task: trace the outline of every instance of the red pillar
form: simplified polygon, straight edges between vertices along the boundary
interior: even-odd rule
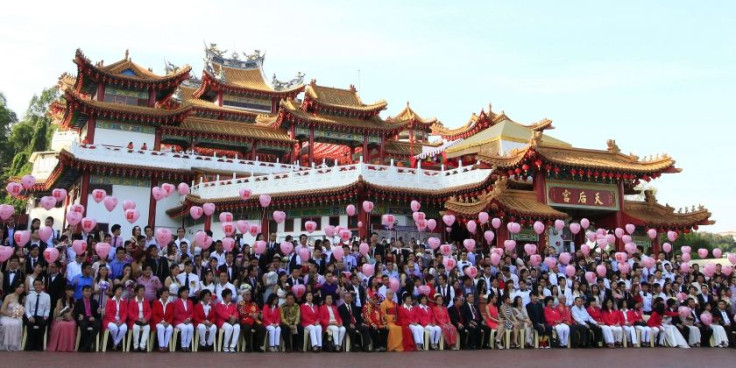
[[[652,245],[652,249],[651,252],[654,256],[656,260],[656,258],[658,253],[660,252],[661,248],[660,242],[659,239],[659,232],[658,232],[656,237],[651,241]],[[648,230],[645,226],[645,231]]]
[[[364,135],[363,146],[363,153],[362,151],[363,161],[364,163],[368,163],[369,159],[370,159],[368,149],[368,135]]]
[[[85,209],[87,208],[90,183],[90,174],[86,171],[82,176],[81,180],[80,195],[80,203]]]
[[[544,173],[540,171],[536,171],[533,184],[537,199],[538,203],[546,203],[546,178]],[[548,228],[545,223],[545,232],[539,236],[538,246],[540,254],[548,245],[548,241],[547,232]]]
[[[354,146],[350,146],[350,163],[353,164],[354,162],[355,147]]]
[[[264,208],[260,211],[262,211],[261,220],[261,233],[267,238],[270,233],[268,216],[265,214],[267,213],[265,208]]]
[[[619,210],[615,214],[615,227],[624,229],[625,225],[623,219],[624,194],[623,181],[619,181],[617,186],[618,194],[618,202]],[[621,239],[617,237],[615,242],[617,251],[625,251],[625,245]]]
[[[250,158],[251,160],[255,160],[256,159],[257,151],[257,142],[255,141],[253,141],[251,147]]]
[[[310,127],[309,134],[309,152],[308,156],[309,160],[309,166],[311,166],[314,162],[314,127]]]
[[[155,107],[156,98],[156,91],[155,89],[151,89],[149,92],[148,107],[152,107],[151,108]]]
[[[495,238],[496,246],[503,249],[504,245],[504,242],[509,239],[509,233],[505,223],[497,229],[496,230],[496,234]]]
[[[220,90],[217,94],[217,102],[220,107],[224,106],[223,105],[223,92],[221,91]]]
[[[157,127],[155,130],[155,137],[153,150],[158,151],[161,149],[161,144],[162,132],[160,127]]]
[[[368,231],[370,224],[370,218],[369,213],[365,212],[363,208],[362,204],[364,200],[364,196],[361,189],[361,193],[357,197],[358,201],[356,205],[358,209],[358,221],[363,221],[363,226],[358,228],[358,234],[360,239],[367,239],[369,234],[368,235]]]
[[[88,119],[87,124],[87,128],[86,137],[83,139],[86,140],[88,144],[94,144],[94,140],[96,127],[96,117],[93,116]]]
[[[149,190],[149,207],[148,220],[147,224],[152,227],[155,225],[156,211],[157,203],[153,196]],[[152,189],[158,185],[158,179],[151,177],[151,183],[150,188]]]
[[[105,93],[105,83],[101,83],[97,85],[97,101],[104,101]]]
[[[211,228],[212,219],[212,215],[210,216],[205,216],[204,229],[205,231],[209,231]]]
[[[385,164],[385,141],[386,137],[382,137],[380,145],[380,154],[379,152],[380,158],[380,164]]]

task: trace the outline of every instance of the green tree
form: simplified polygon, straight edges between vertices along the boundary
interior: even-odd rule
[[[12,159],[14,152],[14,148],[9,143],[9,139],[13,126],[18,122],[16,113],[7,106],[7,101],[4,95],[0,92],[0,167],[0,171],[4,171],[5,167]]]
[[[693,255],[696,257],[697,249],[704,248],[708,249],[710,254],[713,249],[720,248],[724,253],[736,251],[736,244],[731,236],[725,236],[708,232],[697,231],[686,234],[680,234],[677,239],[673,244],[673,248],[677,250],[686,245],[691,247],[693,251]]]

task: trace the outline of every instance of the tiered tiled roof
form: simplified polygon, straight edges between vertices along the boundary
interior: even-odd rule
[[[350,85],[349,89],[342,89],[338,88],[321,86],[316,84],[316,80],[312,80],[306,90],[304,103],[308,111],[320,113],[333,113],[348,114],[357,117],[365,117],[376,116],[378,113],[386,108],[387,104],[385,100],[380,100],[370,104],[364,104],[360,98],[354,86]]]
[[[711,214],[705,207],[701,206],[689,208],[685,207],[678,210],[668,205],[663,205],[659,204],[652,191],[645,191],[645,201],[624,201],[624,206],[623,211],[625,216],[634,223],[651,227],[657,227],[667,229],[688,229],[702,225],[714,225],[716,221],[710,220]]]
[[[332,130],[347,132],[372,132],[381,133],[385,135],[395,135],[405,127],[406,123],[387,123],[382,120],[376,115],[366,119],[362,119],[325,114],[318,114],[310,113],[304,110],[303,106],[293,99],[286,99],[281,101],[279,118],[274,124],[282,127],[285,122],[293,122],[298,124],[315,125],[325,126]]]
[[[386,121],[391,123],[406,122],[410,122],[408,128],[421,129],[419,130],[430,131],[433,125],[439,123],[438,118],[429,118],[425,119],[413,110],[410,106],[409,102],[407,102],[405,108],[400,111],[396,116],[386,118]]]
[[[494,142],[505,141],[520,143],[528,143],[532,137],[534,132],[532,128],[528,127],[507,119],[505,119],[451,147],[446,150],[448,158],[458,157],[466,155],[474,155],[480,153],[483,147]],[[543,145],[555,147],[571,147],[571,145],[548,135],[543,135],[541,139]]]

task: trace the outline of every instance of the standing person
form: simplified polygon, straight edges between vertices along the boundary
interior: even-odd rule
[[[44,289],[49,295],[52,308],[56,308],[57,301],[65,296],[67,281],[64,276],[60,272],[60,265],[59,261],[48,264],[48,275],[45,279]]]
[[[193,319],[194,325],[197,330],[200,348],[207,351],[214,350],[214,342],[217,335],[216,314],[215,308],[212,302],[212,296],[210,290],[204,288],[199,295],[199,303],[194,305]]]
[[[324,331],[326,331],[332,338],[334,351],[340,351],[346,331],[336,307],[333,303],[333,298],[331,294],[329,294],[324,297],[324,303],[320,308],[320,322]]]
[[[120,344],[127,332],[127,323],[128,309],[127,300],[123,299],[122,296],[123,290],[122,285],[114,285],[112,290],[113,294],[112,298],[108,299],[105,309],[102,326],[108,330],[113,342],[113,350],[117,351],[120,347]]]
[[[268,335],[268,348],[270,352],[277,352],[279,348],[281,339],[281,311],[278,305],[278,296],[275,294],[271,294],[268,298],[266,305],[264,305],[262,313],[263,317],[263,325],[267,331]]]
[[[75,301],[73,297],[74,291],[73,287],[66,285],[64,296],[58,300],[53,313],[53,319],[50,330],[47,350],[54,352],[72,352],[75,350],[76,330],[76,325],[73,312]]]
[[[177,275],[177,280],[180,286],[188,286],[190,294],[196,295],[199,290],[200,286],[200,280],[199,276],[195,273],[193,273],[194,267],[192,261],[186,261],[184,264],[184,272]]]
[[[147,351],[149,337],[151,328],[150,324],[152,311],[149,302],[145,297],[146,289],[143,285],[137,285],[134,290],[135,297],[128,301],[128,329],[132,331],[132,343],[134,352],[139,351],[143,352]]]
[[[91,298],[92,292],[91,286],[85,284],[81,291],[81,298],[76,301],[74,312],[77,320],[77,324],[81,334],[80,339],[79,351],[86,352],[92,351],[92,344],[100,330],[100,319],[99,306],[96,300]]]
[[[183,352],[190,352],[194,328],[192,322],[193,322],[194,308],[193,302],[189,298],[189,288],[186,286],[181,286],[178,291],[178,299],[172,303],[174,304],[173,324],[180,332],[180,346]]]
[[[144,297],[147,302],[151,303],[156,300],[156,292],[163,287],[163,285],[157,276],[153,275],[153,271],[149,262],[143,266],[143,270],[142,275],[138,277],[136,281],[138,286],[144,286]]]
[[[557,335],[558,343],[560,347],[565,347],[569,345],[570,326],[558,309],[554,307],[554,297],[548,296],[544,298],[545,307],[544,312],[546,325],[556,331]]]
[[[27,329],[27,339],[26,350],[33,351],[44,351],[43,337],[47,327],[49,318],[51,311],[50,296],[43,291],[43,280],[37,277],[33,283],[34,292],[26,296],[25,301],[25,322]]]
[[[304,297],[305,301],[300,308],[300,314],[301,324],[305,332],[310,337],[312,350],[314,352],[319,352],[322,347],[322,334],[323,330],[320,321],[320,308],[313,304],[313,296],[311,292],[306,292]]]
[[[343,300],[343,304],[337,308],[344,326],[352,344],[351,348],[357,348],[358,350],[367,351],[369,350],[370,335],[368,326],[364,323],[360,309],[354,305],[354,294],[345,290],[342,295]],[[358,335],[361,339],[362,345],[358,345]]]
[[[5,296],[4,300],[0,309],[0,351],[18,351],[22,349],[21,343],[22,335],[23,316],[25,312],[23,298],[25,287],[24,282],[14,282],[14,292]]]
[[[157,340],[160,353],[169,350],[169,344],[173,331],[174,303],[169,301],[169,290],[165,288],[159,291],[158,299],[153,303],[151,321],[151,326],[157,330]]]
[[[25,279],[23,271],[19,268],[19,257],[16,255],[12,255],[7,262],[7,267],[3,273],[2,284],[2,290],[6,296],[13,293],[16,289],[18,284],[24,285],[24,281]]]
[[[545,318],[544,307],[540,301],[538,291],[534,290],[530,295],[530,301],[526,306],[527,314],[532,323],[532,328],[537,331],[539,338],[539,348],[549,348],[548,340],[551,335],[552,328],[547,324]]]
[[[376,293],[372,295],[362,309],[362,318],[365,324],[368,326],[374,351],[379,352],[386,351],[386,346],[388,334],[388,328],[384,320],[384,316],[380,307],[380,295]]]
[[[238,315],[237,306],[232,301],[232,291],[228,288],[224,288],[221,293],[221,302],[215,306],[217,321],[217,327],[223,331],[222,350],[227,353],[235,353],[240,334],[240,325],[238,322]]]

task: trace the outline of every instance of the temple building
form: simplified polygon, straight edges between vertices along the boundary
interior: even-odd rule
[[[229,54],[211,43],[205,50],[204,67],[199,76],[193,75],[192,67],[167,64],[163,76],[133,62],[127,50],[123,59],[112,64],[93,63],[79,50],[75,54],[76,74],[63,74],[57,84],[63,95],[50,109],[58,127],[50,151],[34,153],[31,158],[36,184],[29,193],[29,210],[31,218],[54,216],[57,229],[65,226],[65,214],[72,204],[82,204],[103,230],[118,222],[126,235],[133,226],[185,227],[190,238],[198,229],[212,230],[216,238],[223,236],[217,213],[228,211],[236,217],[261,226],[263,232],[277,232],[279,236],[304,234],[306,221],[316,221],[317,229],[309,236],[321,238],[327,225],[347,227],[363,238],[371,230],[394,236],[424,238],[431,232],[417,230],[408,203],[417,199],[427,217],[440,221],[442,214],[454,214],[458,220],[447,233],[444,224],[434,230],[439,237],[460,239],[475,235],[468,234],[463,225],[483,211],[505,221],[517,221],[525,227],[517,235],[498,228],[495,243],[510,239],[555,246],[585,242],[582,232],[576,236],[550,228],[540,236],[530,230],[532,222],[577,221],[587,217],[594,227],[611,229],[636,224],[635,243],[658,251],[659,241],[645,236],[647,230],[688,232],[713,222],[703,206],[679,209],[660,204],[651,192],[640,193],[640,184],[670,173],[680,173],[673,159],[665,155],[646,159],[623,154],[612,139],[605,150],[577,148],[548,134],[554,127],[549,119],[526,125],[511,120],[505,113],[494,113],[490,106],[473,115],[461,128],[449,129],[436,118],[424,118],[408,105],[389,117],[380,116],[389,106],[385,100],[365,103],[354,86],[339,88],[318,84],[315,78],[305,85],[302,72],[287,82],[265,77],[263,53]],[[135,202],[140,218],[126,222],[121,205],[109,212],[91,193],[102,188],[108,196]],[[188,195],[175,194],[155,201],[151,190],[165,183],[177,184],[183,182],[192,185]],[[56,188],[65,188],[70,195],[50,212],[40,207],[39,199]],[[189,214],[189,208],[213,202],[216,214],[194,220]],[[383,214],[394,214],[397,223],[390,233],[381,220]],[[281,224],[271,220],[272,210],[286,211],[287,217]],[[259,194],[269,194],[273,200],[267,209],[260,207]],[[348,217],[345,206],[354,203],[359,213]],[[363,210],[362,201],[372,201],[376,207],[369,213]],[[240,189],[250,189],[252,197],[243,200]],[[250,234],[242,235],[247,244],[254,240]]]

